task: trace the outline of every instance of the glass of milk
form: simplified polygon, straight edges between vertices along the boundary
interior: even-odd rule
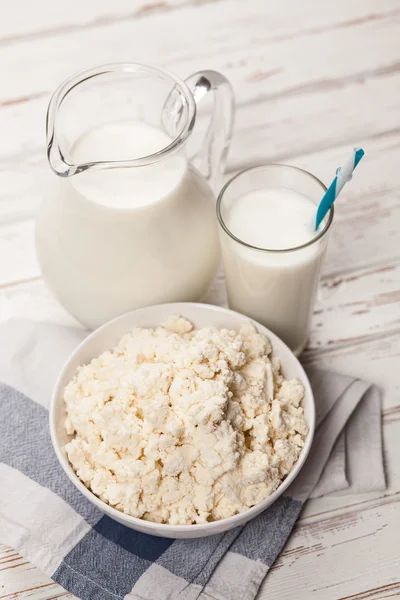
[[[333,218],[333,207],[329,212],[317,231],[315,231],[316,209],[327,188],[315,177],[302,169],[284,165],[273,164],[244,170],[224,185],[217,202],[217,213],[220,226],[220,237],[229,305],[233,309],[259,321],[273,331],[298,355],[305,347],[329,231]]]

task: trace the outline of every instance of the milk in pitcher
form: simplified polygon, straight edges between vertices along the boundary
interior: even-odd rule
[[[56,180],[49,188],[37,220],[36,239],[37,251],[43,274],[60,302],[86,326],[93,328],[122,313],[146,305],[178,300],[195,301],[204,297],[215,274],[219,258],[218,236],[215,215],[215,199],[207,182],[187,161],[183,152],[169,154],[167,159],[143,167],[88,170],[67,179]],[[120,161],[154,154],[173,142],[164,131],[143,122],[131,121],[116,121],[89,130],[78,139],[69,152],[75,163]]]

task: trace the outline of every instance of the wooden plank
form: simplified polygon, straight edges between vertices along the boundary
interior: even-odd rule
[[[169,0],[168,3],[162,0],[151,0],[147,1],[133,0],[120,0],[116,3],[111,3],[107,0],[99,0],[95,2],[82,2],[78,0],[71,0],[67,3],[60,3],[56,6],[45,0],[37,0],[34,5],[23,0],[16,0],[9,8],[0,23],[0,45],[14,44],[24,40],[29,40],[46,37],[59,36],[77,30],[102,27],[115,23],[152,17],[157,13],[187,8],[208,2],[218,2],[219,0],[180,0]]]
[[[17,553],[13,550],[3,545],[0,545],[0,600],[24,600],[28,599],[41,600],[55,600],[56,598],[62,600],[73,599],[76,597],[67,592],[60,586],[52,581],[39,570],[33,566]],[[8,564],[7,561],[11,555],[13,561],[12,565],[5,569],[2,565]],[[23,589],[20,587],[23,581]]]
[[[322,348],[315,346],[311,350],[306,349],[302,357],[304,364],[313,365],[361,378],[371,381],[380,386],[384,393],[384,409],[400,405],[400,379],[398,375],[398,369],[400,353],[400,339],[399,330],[393,331],[391,336],[384,329],[380,336],[371,337],[358,343],[352,342],[340,344],[336,347],[332,345]]]
[[[399,110],[394,99],[396,89],[400,88],[400,62],[392,72],[383,74],[367,73],[361,83],[357,79],[341,83],[339,87],[317,86],[301,94],[292,95],[283,91],[279,99],[272,96],[261,99],[250,105],[240,106],[237,116],[229,164],[231,170],[238,170],[258,162],[284,162],[302,156],[317,158],[320,153],[331,152],[335,148],[350,147],[362,143],[369,145],[387,144],[386,135],[390,138],[398,132],[397,121]],[[330,170],[327,174],[329,183],[333,176]],[[338,124],[335,114],[341,115]],[[325,178],[323,170],[318,174]]]
[[[17,0],[10,5],[0,24],[0,43],[4,44],[17,43],[23,40],[47,36],[61,35],[76,29],[84,29],[101,27],[121,21],[137,20],[141,18],[152,17],[157,13],[190,7],[202,6],[211,2],[221,2],[221,0],[171,0],[167,2],[156,0],[145,2],[134,0],[119,0],[111,5],[107,0],[99,0],[95,3],[89,2],[83,3],[77,0],[59,4],[56,8],[46,0],[37,0],[34,6],[22,0]],[[280,37],[299,35],[299,30],[305,35],[314,35],[336,27],[350,27],[361,22],[379,20],[396,8],[396,3],[391,0],[380,2],[376,0],[369,0],[367,13],[364,1],[356,0],[345,3],[340,0],[334,4],[324,7],[324,11],[308,10],[309,6],[314,8],[310,1],[303,3],[303,10],[295,3],[291,3],[291,19],[287,19],[284,11],[279,11],[275,5],[261,5],[262,15],[267,18],[270,26],[265,34],[273,39],[277,37],[276,30],[284,30],[279,33]],[[239,2],[225,1],[220,9],[226,16],[238,13]],[[252,8],[260,15],[259,3],[253,2]],[[252,17],[248,16],[243,20],[246,25],[252,21]],[[304,22],[304,31],[301,30]]]
[[[264,0],[254,0],[250,16],[247,4],[242,2],[228,3],[229,10],[222,10],[223,4],[216,2],[186,10],[158,12],[149,18],[138,21],[124,21],[93,29],[72,31],[64,35],[23,41],[3,47],[1,60],[7,67],[7,86],[0,91],[0,102],[20,101],[50,91],[75,70],[98,64],[129,59],[147,63],[162,64],[184,75],[202,68],[222,69],[240,92],[242,102],[272,94],[301,94],[329,85],[342,86],[348,77],[363,79],[363,73],[392,69],[398,61],[397,43],[398,7],[395,0],[389,0],[383,9],[375,8],[379,18],[368,19],[357,17],[349,24],[343,16],[344,26],[318,28],[319,15],[325,11],[306,11],[293,1],[275,18],[272,10],[266,11]],[[34,56],[35,68],[26,69],[26,56]],[[348,12],[352,4],[341,0],[343,11]],[[357,53],[348,51],[357,36]],[[362,9],[361,2],[354,0],[358,16]],[[199,28],[199,18],[204,25],[200,35],[193,35]],[[310,33],[310,19],[314,19],[314,33]],[[294,15],[287,19],[287,9]],[[171,35],[171,31],[178,31],[180,35]],[[291,33],[296,29],[298,36]]]
[[[315,318],[308,348],[309,352],[316,351],[320,348],[365,342],[383,334],[400,331],[400,315],[399,311],[400,291],[400,266],[398,260],[381,265],[360,270],[352,270],[350,275],[338,277],[325,277],[322,282],[315,310]]]
[[[354,597],[359,598],[366,597],[376,599],[383,597],[381,593],[382,588],[395,596],[400,590],[399,574],[400,566],[398,551],[398,527],[400,508],[398,499],[396,503],[388,504],[382,507],[362,511],[332,523],[328,520],[312,529],[299,526],[267,578],[260,594],[260,600],[278,597],[283,600],[295,597],[323,600]]]

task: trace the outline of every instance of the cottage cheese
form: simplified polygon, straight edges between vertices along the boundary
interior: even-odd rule
[[[269,340],[258,333],[251,323],[244,325],[239,332],[212,328],[195,329],[189,321],[181,317],[170,317],[162,327],[154,329],[136,329],[124,336],[116,347],[81,367],[64,392],[67,415],[65,426],[72,439],[65,447],[69,461],[83,483],[105,502],[130,515],[159,523],[182,524],[202,523],[225,518],[245,510],[271,494],[290,471],[299,456],[308,430],[301,405],[304,389],[298,380],[287,381],[281,376],[279,359],[272,355]]]

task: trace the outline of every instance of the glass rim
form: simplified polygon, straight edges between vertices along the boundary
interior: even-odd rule
[[[185,82],[168,70],[139,63],[120,62],[122,63],[110,63],[83,70],[73,75],[60,84],[51,97],[47,112],[46,126],[47,150],[50,165],[55,173],[62,176],[68,176],[92,168],[131,167],[146,166],[162,160],[166,155],[179,149],[186,141],[194,126],[196,115],[196,105],[193,95]],[[132,159],[108,161],[98,161],[83,163],[78,165],[74,164],[68,153],[61,150],[57,139],[56,122],[57,114],[65,98],[79,85],[95,77],[112,73],[131,74],[140,72],[149,73],[160,76],[172,82],[171,93],[175,87],[179,89],[186,102],[188,111],[187,118],[183,128],[168,145],[155,152],[145,156]],[[53,152],[64,165],[62,172],[54,168],[50,159]]]
[[[252,171],[261,170],[271,167],[279,167],[300,172],[306,175],[318,183],[321,187],[324,193],[328,188],[314,175],[302,168],[281,163],[268,163],[262,165],[246,168],[242,170],[227,181],[218,195],[216,209],[218,221],[220,225],[227,235],[232,239],[243,246],[261,252],[277,254],[282,254],[297,251],[309,247],[322,238],[327,234],[332,224],[334,213],[334,205],[329,210],[328,219],[322,230],[314,237],[306,243],[293,247],[278,249],[271,249],[259,247],[248,243],[242,240],[230,231],[223,218],[221,212],[222,199],[228,188],[239,178],[243,175]]]

